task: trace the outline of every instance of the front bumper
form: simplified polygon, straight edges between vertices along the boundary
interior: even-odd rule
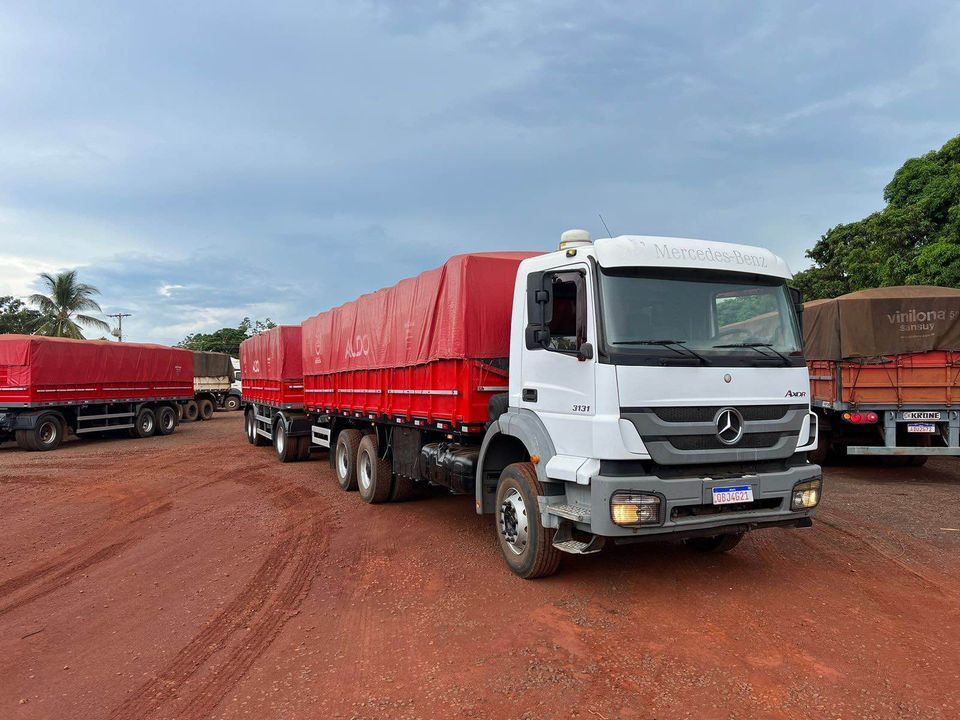
[[[788,467],[783,471],[760,473],[741,477],[716,479],[703,477],[665,479],[655,476],[598,476],[591,479],[589,501],[591,508],[590,526],[580,528],[596,535],[615,538],[638,538],[644,536],[692,536],[716,529],[736,531],[735,526],[748,530],[765,526],[809,526],[809,519],[816,513],[816,508],[800,511],[790,511],[790,498],[793,487],[798,483],[821,477],[821,469],[818,465],[805,464]],[[656,494],[661,497],[661,524],[656,526],[625,527],[614,524],[611,518],[610,501],[613,493],[622,490]],[[754,502],[750,508],[711,505],[713,487],[725,487],[733,485],[749,485],[753,491]]]

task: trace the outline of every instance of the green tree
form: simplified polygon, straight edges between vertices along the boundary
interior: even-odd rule
[[[222,328],[211,333],[194,333],[189,335],[182,341],[178,343],[178,347],[199,351],[221,352],[236,356],[239,352],[240,343],[252,336],[276,326],[270,319],[253,321],[246,316],[236,328]]]
[[[11,296],[1,296],[0,301],[0,334],[30,334],[35,331],[41,317],[39,312],[28,307],[20,300]]]
[[[831,228],[806,255],[815,263],[812,267],[797,274],[794,281],[808,299],[830,297],[865,288],[906,284],[924,284],[960,286],[960,135],[948,141],[939,151],[932,151],[921,157],[907,160],[884,190],[885,208],[861,220]]]
[[[48,273],[41,274],[40,279],[48,294],[39,293],[31,295],[30,302],[38,306],[41,316],[36,333],[42,335],[80,339],[84,338],[80,326],[87,326],[106,332],[110,332],[110,327],[105,321],[84,313],[93,312],[102,313],[102,308],[93,298],[101,292],[93,286],[78,281],[76,270],[61,272],[55,276]]]

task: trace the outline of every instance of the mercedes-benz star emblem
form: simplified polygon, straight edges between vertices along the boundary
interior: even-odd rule
[[[720,441],[726,445],[733,445],[740,441],[743,434],[743,418],[739,411],[734,408],[727,407],[720,410],[715,419],[715,424],[717,428],[717,436]]]

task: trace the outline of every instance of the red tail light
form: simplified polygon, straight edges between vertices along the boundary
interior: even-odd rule
[[[878,414],[874,412],[867,412],[863,413],[844,413],[842,417],[847,421],[856,424],[869,424],[876,423],[880,420]]]

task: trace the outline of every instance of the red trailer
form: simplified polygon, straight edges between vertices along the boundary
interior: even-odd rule
[[[245,340],[240,347],[240,359],[242,383],[242,401],[246,412],[245,432],[249,442],[255,445],[273,444],[282,462],[306,458],[310,450],[309,425],[303,412],[304,387],[302,367],[301,326],[278,326]]]
[[[490,399],[507,392],[513,293],[519,263],[535,253],[506,252],[457,255],[443,265],[306,320],[303,325],[304,406],[311,419],[312,442],[321,447],[337,446],[333,459],[341,486],[357,488],[356,464],[362,438],[379,449],[381,463],[392,457],[393,486],[380,490],[396,500],[410,493],[414,480],[423,479],[422,468],[434,480],[460,492],[472,492],[473,466],[488,419]],[[450,472],[437,470],[440,464],[457,470]]]
[[[174,432],[177,422],[177,406],[193,398],[193,355],[190,351],[155,345],[17,335],[0,335],[0,441],[16,438],[22,448],[34,450],[50,450],[57,447],[68,429],[78,435],[123,429],[138,437]]]

